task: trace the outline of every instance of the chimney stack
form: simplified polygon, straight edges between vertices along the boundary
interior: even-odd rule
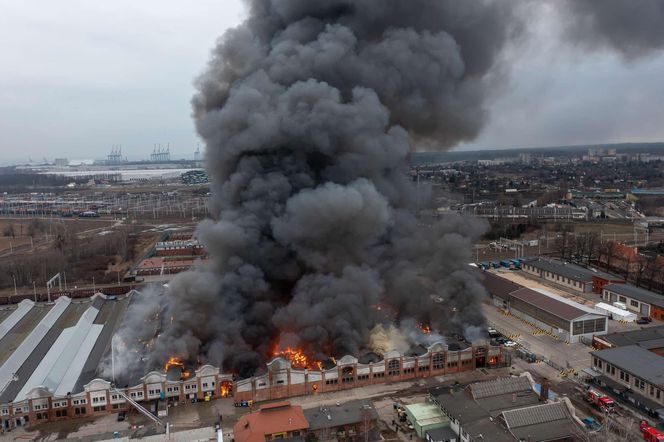
[[[547,378],[543,378],[541,382],[540,395],[539,399],[542,403],[543,402],[547,401],[549,396],[549,381]]]

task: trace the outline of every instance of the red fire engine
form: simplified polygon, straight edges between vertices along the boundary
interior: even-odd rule
[[[656,429],[648,425],[648,422],[642,421],[640,425],[640,429],[642,433],[644,441],[649,442],[664,442],[664,434]]]
[[[609,397],[593,389],[589,389],[586,397],[588,401],[598,407],[601,411],[605,413],[609,413],[613,411],[615,406],[615,402]]]

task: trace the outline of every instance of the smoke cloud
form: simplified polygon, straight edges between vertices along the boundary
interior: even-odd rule
[[[242,375],[250,375],[266,361],[283,335],[315,357],[340,356],[369,350],[372,329],[383,322],[426,324],[441,332],[463,332],[468,327],[484,324],[477,305],[485,292],[468,266],[473,242],[484,232],[485,223],[452,215],[439,219],[418,219],[415,212],[429,204],[407,176],[407,157],[415,142],[433,142],[442,149],[476,136],[484,122],[488,75],[505,43],[519,31],[513,2],[416,0],[407,2],[392,0],[349,1],[258,0],[247,3],[251,14],[244,24],[221,37],[206,71],[197,81],[198,93],[193,100],[195,123],[207,146],[206,155],[213,188],[212,219],[201,224],[197,234],[214,259],[209,267],[178,276],[168,288],[168,307],[174,318],[157,341],[153,356],[155,365],[171,355],[219,364]]]
[[[407,156],[419,142],[444,150],[478,135],[486,120],[487,97],[499,76],[501,50],[522,32],[521,2],[505,0],[248,0],[249,16],[245,23],[221,36],[204,73],[198,79],[192,110],[198,132],[205,141],[207,165],[212,182],[212,218],[200,224],[197,235],[212,255],[213,264],[178,276],[169,287],[167,299],[169,322],[152,349],[152,364],[159,365],[170,355],[216,364],[244,376],[252,375],[269,358],[283,336],[316,357],[353,354],[376,347],[414,342],[409,324],[426,324],[436,332],[478,335],[484,323],[478,304],[486,293],[469,266],[472,245],[485,229],[485,222],[449,215],[435,219],[416,216],[429,203],[407,176]],[[589,40],[608,45],[628,54],[649,50],[662,43],[662,1],[633,2],[612,0],[600,2],[576,0],[564,3],[570,23]],[[625,23],[635,13],[644,20]]]
[[[601,1],[589,0],[565,0],[564,5],[565,21],[570,32],[567,37],[572,41],[591,48],[600,47],[616,50],[627,59],[634,59],[662,49],[664,45],[664,0],[605,0]]]

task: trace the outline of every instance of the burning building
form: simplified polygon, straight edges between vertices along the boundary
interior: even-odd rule
[[[522,36],[526,15],[536,10],[511,1],[395,0],[249,0],[247,21],[221,36],[204,73],[198,78],[192,103],[196,129],[206,144],[206,162],[212,190],[209,219],[199,225],[196,236],[212,258],[207,265],[176,276],[161,302],[161,318],[169,318],[159,334],[149,339],[149,354],[143,366],[160,367],[173,354],[185,361],[212,365],[243,378],[255,377],[275,354],[285,354],[308,371],[319,368],[309,362],[371,352],[376,341],[388,342],[383,351],[418,344],[420,335],[463,335],[472,340],[479,337],[485,322],[478,305],[486,292],[468,265],[473,242],[486,230],[484,221],[449,214],[433,220],[419,215],[431,206],[430,190],[414,184],[405,173],[409,152],[420,147],[446,149],[478,135],[486,118],[486,97],[503,75],[493,75],[508,43]],[[582,23],[588,40],[607,34],[611,16],[624,17],[628,2],[616,1],[599,11],[588,1],[560,1],[555,6],[575,19],[564,21],[571,26]],[[638,37],[625,47],[602,37],[591,43],[615,47],[626,55],[640,47]],[[630,40],[631,30],[625,25],[623,42]],[[141,327],[129,324],[124,329],[142,333]],[[647,31],[661,37],[660,26]]]

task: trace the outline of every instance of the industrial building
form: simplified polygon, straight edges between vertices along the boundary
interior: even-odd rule
[[[596,336],[593,340],[593,347],[600,349],[613,348],[631,345],[637,345],[664,356],[664,325],[660,326],[650,327],[637,330],[628,331],[608,334],[603,336]]]
[[[509,294],[523,287],[523,286],[489,272],[482,272],[483,284],[490,296],[493,302],[496,307],[507,308],[509,303]]]
[[[619,396],[656,418],[664,418],[664,358],[660,350],[664,350],[664,339],[659,339],[656,349],[649,349],[641,345],[629,345],[592,352],[592,367],[595,373],[593,382]]]
[[[393,350],[373,359],[358,358],[348,355],[337,360],[333,367],[327,369],[311,370],[292,367],[291,361],[278,357],[267,363],[267,373],[246,379],[239,380],[234,383],[234,397],[238,400],[265,401],[303,395],[316,394],[396,381],[421,378],[472,370],[482,367],[490,368],[504,366],[506,357],[501,346],[493,346],[481,339],[473,342],[471,346],[454,350],[443,342],[435,343],[412,356],[408,356]]]
[[[556,284],[580,293],[589,293],[593,292],[599,294],[602,292],[602,288],[607,284],[624,282],[623,278],[593,269],[587,269],[575,264],[549,259],[538,258],[531,260],[527,260],[521,265],[524,272],[542,279],[548,282]]]
[[[606,334],[608,327],[608,316],[594,309],[546,291],[523,288],[510,294],[509,309],[512,314],[534,323],[537,327],[550,332],[567,342],[577,342],[584,337],[591,339],[596,335]]]
[[[642,316],[649,316],[658,320],[664,321],[664,296],[630,284],[609,284],[604,287],[602,293],[602,298],[608,303],[620,302],[625,304],[628,310]]]
[[[527,321],[564,341],[572,343],[577,342],[584,338],[592,339],[596,335],[606,334],[608,329],[608,314],[604,312],[573,301],[543,289],[530,289],[507,280],[489,272],[484,272],[483,284],[490,296],[494,305],[508,311],[513,315]]]
[[[475,383],[464,387],[440,387],[430,390],[429,397],[450,420],[450,427],[462,442],[488,440],[493,442],[540,441],[563,441],[572,440],[579,430],[575,418],[574,410],[569,401],[547,402],[548,389],[544,386],[539,396],[535,391],[533,382],[529,374],[525,375]]]
[[[101,361],[110,351],[111,337],[132,297],[140,294],[133,292],[126,296],[106,296],[98,293],[90,299],[72,300],[64,296],[52,303],[38,304],[26,300],[16,306],[0,309],[0,421],[4,430],[44,422],[96,416],[128,410],[130,406],[128,399],[153,406],[158,402],[180,403],[232,395],[236,401],[262,401],[341,390],[381,383],[435,376],[470,370],[480,367],[504,367],[506,356],[501,348],[481,339],[464,347],[456,343],[450,346],[439,343],[404,354],[394,351],[382,355],[346,356],[318,370],[294,368],[289,360],[278,357],[268,363],[264,374],[239,380],[215,367],[206,365],[187,371],[179,366],[167,371],[152,371],[118,390],[107,380],[100,377],[98,370]]]

